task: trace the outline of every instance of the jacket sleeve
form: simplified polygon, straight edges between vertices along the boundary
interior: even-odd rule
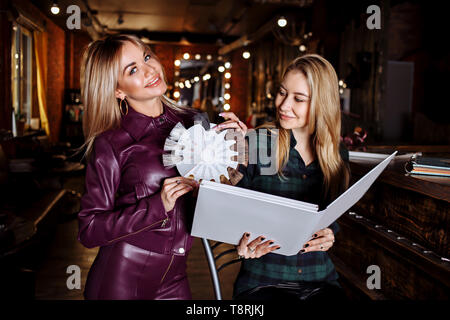
[[[148,229],[160,227],[162,223],[168,216],[163,205],[160,192],[141,199],[131,205],[127,205],[120,208],[115,208],[115,196],[120,182],[121,172],[118,160],[110,142],[106,138],[100,137],[95,140],[93,151],[87,165],[85,184],[85,193],[81,200],[81,210],[78,215],[79,228],[78,239],[83,245],[89,248],[108,245],[114,242]]]
[[[330,228],[333,232],[335,236],[338,232],[339,232],[340,228],[338,223],[336,221],[332,223],[328,228]]]

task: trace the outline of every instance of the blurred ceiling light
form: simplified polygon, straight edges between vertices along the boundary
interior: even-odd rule
[[[184,53],[183,56],[184,59],[187,60],[191,57],[190,56],[189,53]]]
[[[225,95],[224,93],[224,98],[225,100],[229,100],[231,97],[232,96],[228,93],[226,93]]]
[[[228,111],[229,109],[230,111],[230,107],[231,108],[229,104],[228,103],[224,105],[224,110]]]
[[[279,27],[285,27],[287,25],[287,21],[286,18],[282,16],[282,17],[279,18],[277,22]]]
[[[207,60],[211,60],[212,58],[213,57],[209,54],[206,56]]]
[[[184,88],[184,86],[183,82],[180,82],[179,84],[179,88],[182,89]]]
[[[177,78],[180,74],[180,72],[179,71],[175,71],[175,75]]]
[[[197,82],[201,79],[197,76],[195,78],[194,76],[194,81]]]
[[[343,86],[344,83],[343,80],[339,80],[338,84],[340,85],[338,86]]]
[[[246,51],[242,53],[242,55],[244,59],[249,59],[251,55],[250,56],[250,52]]]
[[[312,37],[313,33],[312,35],[312,32],[309,32],[308,35],[310,37]]]
[[[307,49],[305,45],[300,45],[299,49],[301,52],[305,52]]]
[[[230,69],[231,67],[231,63],[229,62],[225,62],[224,66],[226,67],[224,68]]]
[[[175,91],[173,95],[175,98],[179,98],[180,96],[180,92],[179,91]]]
[[[230,72],[226,72],[224,76],[225,76],[226,79],[230,79],[231,77],[231,73]]]
[[[177,60],[174,61],[174,65],[178,67],[181,65],[181,61],[177,59]]]
[[[190,81],[189,80],[185,80],[185,82],[184,82],[186,87],[188,87],[189,89],[190,85]]]
[[[203,80],[205,81],[210,79],[211,77],[211,75],[210,74],[206,74],[203,76]]]
[[[57,1],[53,1],[53,4],[50,10],[51,10],[52,14],[57,15],[60,11],[60,9],[58,5]]]
[[[196,54],[195,57],[196,60],[200,60],[201,59],[201,55],[200,54]]]
[[[227,83],[224,85],[225,89],[230,89],[231,85],[230,87],[230,83]]]
[[[223,66],[219,66],[218,69],[218,71],[222,73],[223,72],[225,71],[225,67]]]
[[[177,80],[174,84],[175,87],[178,87],[179,83]]]

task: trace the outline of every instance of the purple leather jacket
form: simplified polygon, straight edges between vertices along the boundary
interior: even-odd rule
[[[79,224],[78,240],[86,247],[106,246],[122,241],[146,250],[162,254],[186,255],[191,247],[192,239],[189,233],[187,220],[193,211],[193,201],[190,193],[179,198],[171,211],[165,212],[160,193],[164,179],[179,175],[175,168],[165,168],[162,163],[163,144],[176,123],[182,122],[187,128],[194,124],[194,116],[198,113],[194,109],[184,114],[164,106],[164,113],[158,117],[152,118],[137,112],[130,108],[128,114],[122,118],[121,127],[103,133],[96,138],[87,168],[86,177],[86,191],[81,201],[81,210],[78,216]]]

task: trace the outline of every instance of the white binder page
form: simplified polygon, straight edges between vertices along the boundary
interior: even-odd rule
[[[396,151],[385,159],[343,193],[324,210],[319,212],[321,216],[320,222],[317,226],[317,230],[319,230],[327,227],[358,202],[395,156],[397,152]]]
[[[294,255],[298,253],[304,242],[308,241],[311,234],[310,230],[318,223],[320,216],[317,212],[300,209],[293,206],[282,205],[268,201],[255,200],[253,197],[241,196],[211,188],[207,185],[201,185],[198,196],[191,235],[237,245],[243,234],[248,231],[251,235],[250,240],[262,235],[268,240],[272,240],[281,247],[276,253],[287,255]]]
[[[218,183],[209,181],[202,181],[202,185],[207,186],[210,188],[214,188],[217,190],[226,192],[231,193],[237,195],[248,196],[257,199],[261,199],[265,201],[276,202],[282,204],[290,205],[295,207],[304,209],[312,211],[318,211],[318,205],[306,202],[304,202],[292,199],[252,190]]]

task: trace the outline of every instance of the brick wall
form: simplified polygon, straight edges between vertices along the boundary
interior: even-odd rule
[[[230,91],[231,97],[231,111],[235,113],[244,123],[248,115],[248,97],[249,85],[248,87],[249,60],[243,59],[242,56],[243,48],[241,48],[236,50],[231,53],[231,61],[232,65],[231,74],[231,87]]]
[[[67,31],[66,34],[66,89],[80,89],[80,73],[82,60],[82,56],[86,47],[87,47],[92,40],[88,34],[84,32],[74,31]]]
[[[65,32],[46,17],[46,29],[48,33],[47,64],[47,112],[50,129],[50,141],[54,142],[58,141],[60,134],[62,117],[64,106],[65,74]]]

